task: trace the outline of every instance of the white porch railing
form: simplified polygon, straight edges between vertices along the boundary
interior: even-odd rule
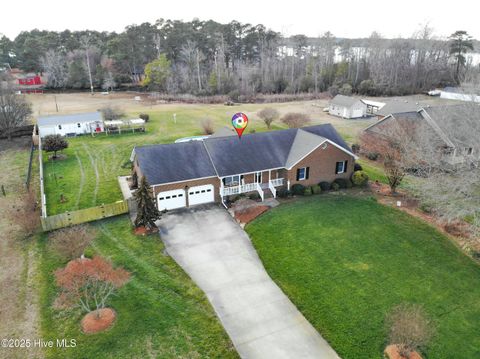
[[[269,181],[268,186],[274,198],[276,198],[276,190],[272,182],[273,181]]]
[[[256,185],[256,189],[258,192],[263,202],[264,200],[264,193],[259,183],[255,183]]]
[[[284,178],[276,178],[278,179],[274,179],[270,180],[270,184],[271,183],[273,187],[283,186],[284,184]]]

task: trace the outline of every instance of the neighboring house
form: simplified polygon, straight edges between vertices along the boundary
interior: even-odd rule
[[[367,105],[359,99],[342,95],[337,95],[330,101],[329,106],[329,114],[340,117],[349,119],[365,117],[367,109]]]
[[[415,132],[420,134],[418,140],[431,143],[436,143],[437,148],[433,151],[437,151],[443,163],[453,165],[457,165],[469,161],[476,162],[480,160],[480,105],[471,104],[467,105],[448,105],[432,107],[426,107],[413,111],[391,114],[384,117],[379,121],[366,128],[365,131],[383,136],[387,136],[393,133],[402,126],[409,125],[418,126]],[[425,129],[432,135],[430,136],[421,135]],[[401,126],[392,127],[398,124]]]
[[[153,190],[159,210],[179,208],[209,202],[224,202],[227,196],[237,195],[242,193],[257,192],[263,200],[268,195],[275,197],[278,189],[283,187],[289,189],[295,184],[311,186],[323,181],[331,182],[337,178],[350,178],[356,157],[345,142],[330,124],[244,135],[240,140],[237,136],[212,137],[199,141],[135,147],[133,155],[134,177],[139,178],[145,175]]]
[[[395,114],[412,112],[416,112],[423,107],[417,102],[412,102],[404,100],[405,101],[395,100],[390,101],[392,102],[387,102],[383,107],[377,110],[376,114],[378,117],[378,119],[381,119],[388,115]]]
[[[85,113],[39,117],[37,121],[37,124],[39,135],[42,138],[48,135],[57,134],[64,136],[73,136],[87,134],[99,133],[104,131],[104,126],[102,114],[99,112],[92,112],[90,113]]]

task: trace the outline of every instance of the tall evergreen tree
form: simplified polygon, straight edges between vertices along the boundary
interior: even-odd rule
[[[150,187],[144,175],[140,182],[138,190],[134,193],[134,197],[137,203],[137,215],[135,221],[135,226],[138,227],[144,226],[148,229],[155,227],[155,221],[160,219],[161,215],[157,208],[156,208],[150,191]]]
[[[470,50],[474,50],[472,39],[470,35],[465,31],[457,31],[450,36],[450,55],[454,57],[456,62],[455,75],[455,79],[459,84],[460,80],[460,70],[461,66],[465,66],[466,62],[465,54]]]

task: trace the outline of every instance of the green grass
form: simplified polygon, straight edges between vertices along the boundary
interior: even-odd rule
[[[78,309],[64,312],[53,309],[52,304],[57,294],[57,289],[54,282],[53,271],[65,265],[49,246],[45,237],[37,243],[41,254],[39,281],[41,313],[41,333],[44,340],[59,338],[76,339],[78,347],[67,349],[46,349],[47,358],[172,358],[238,358],[237,354],[204,295],[170,257],[163,255],[163,246],[158,236],[152,236],[144,238],[135,236],[131,233],[131,226],[126,215],[113,219],[96,222],[97,237],[87,252],[88,255],[99,254],[112,260],[115,265],[122,266],[132,273],[132,279],[107,303],[117,311],[117,319],[114,325],[108,332],[92,335],[83,335],[79,326],[83,314]]]
[[[364,159],[357,159],[359,160],[355,161],[361,165],[364,172],[366,172],[369,177],[370,181],[374,181],[373,182],[377,181],[383,184],[387,184],[388,186],[388,180],[385,175],[382,168],[380,163],[374,165],[373,163]]]
[[[471,359],[480,357],[480,266],[465,255],[447,238],[432,227],[396,209],[383,206],[370,200],[339,195],[321,195],[280,206],[266,213],[250,224],[247,229],[268,272],[309,320],[344,359],[381,358],[387,339],[384,321],[385,315],[396,305],[403,302],[421,303],[435,323],[436,335],[425,351],[424,358],[447,359]]]

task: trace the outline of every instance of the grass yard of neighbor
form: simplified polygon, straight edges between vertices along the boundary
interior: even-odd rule
[[[142,112],[149,112],[150,118],[146,133],[128,133],[117,135],[80,136],[75,138],[68,138],[69,148],[62,152],[68,157],[62,160],[48,160],[49,154],[44,156],[45,184],[48,216],[74,210],[86,208],[122,200],[121,192],[117,180],[117,176],[130,174],[129,157],[134,146],[174,142],[178,138],[202,134],[201,121],[207,118],[212,120],[216,129],[226,126],[231,127],[231,115],[242,110],[249,116],[249,124],[246,133],[252,131],[266,131],[267,129],[263,122],[256,116],[256,112],[266,107],[275,107],[282,113],[293,111],[308,113],[313,120],[311,124],[317,124],[331,122],[347,140],[354,138],[358,132],[373,120],[350,121],[326,115],[318,106],[313,106],[311,102],[296,102],[294,103],[268,104],[248,104],[235,106],[213,105],[172,105],[156,106],[152,109],[145,108]],[[279,120],[273,124],[272,129],[286,128]],[[131,112],[127,117],[136,117],[139,113]],[[172,118],[176,113],[176,123]]]
[[[424,358],[447,359],[467,359],[480,358],[480,266],[464,254],[446,237],[431,226],[398,210],[381,205],[372,200],[351,197],[347,195],[333,194],[300,199],[273,209],[249,224],[246,228],[268,272],[305,316],[344,359],[364,359],[383,358],[382,353],[387,343],[387,331],[384,324],[385,315],[395,306],[403,302],[421,303],[436,326],[436,335],[423,354]]]
[[[38,242],[40,254],[39,279],[41,315],[41,334],[43,339],[66,338],[75,338],[78,345],[74,348],[62,349],[54,348],[45,350],[46,358],[187,358],[238,358],[236,351],[204,295],[170,257],[163,254],[163,246],[158,235],[143,238],[133,235],[128,216],[122,216],[97,222],[93,225],[97,232],[97,238],[87,250],[87,256],[99,254],[111,260],[115,266],[121,266],[131,272],[132,278],[116,295],[111,297],[107,305],[117,312],[116,322],[110,330],[92,335],[84,335],[80,329],[80,320],[84,314],[78,308],[65,312],[55,310],[52,306],[57,294],[57,290],[53,276],[54,271],[65,264],[48,245],[46,236]]]

